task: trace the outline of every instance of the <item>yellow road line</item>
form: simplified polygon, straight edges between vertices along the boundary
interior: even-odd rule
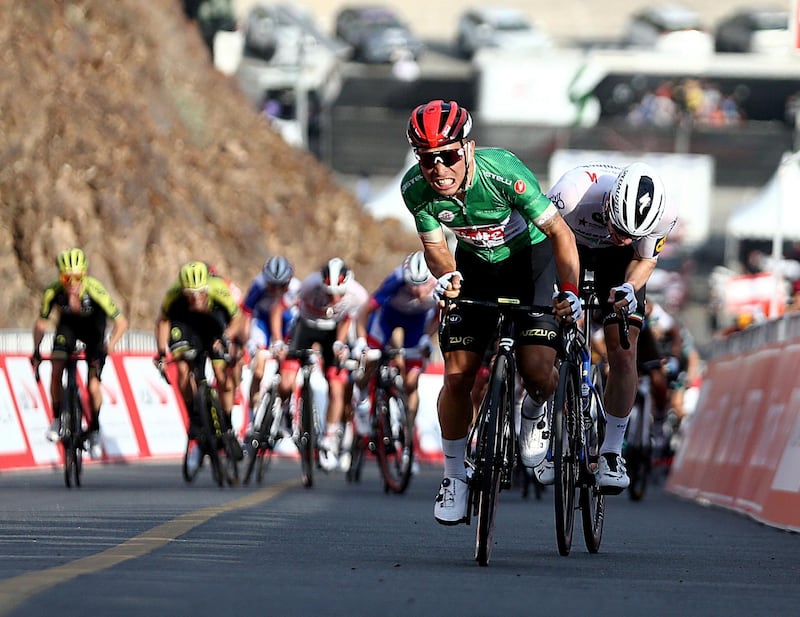
[[[263,489],[225,504],[205,508],[187,513],[153,528],[114,547],[97,554],[82,558],[65,564],[40,571],[27,573],[0,582],[0,617],[8,614],[29,598],[51,587],[82,575],[102,571],[128,560],[144,556],[176,539],[196,527],[221,514],[257,505],[273,498],[298,483],[293,480]]]

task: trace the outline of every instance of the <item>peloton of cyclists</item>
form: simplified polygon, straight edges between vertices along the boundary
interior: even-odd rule
[[[235,356],[235,342],[241,338],[243,318],[229,286],[222,278],[210,275],[207,264],[201,261],[192,261],[183,265],[180,269],[178,278],[168,289],[162,301],[155,328],[157,351],[156,362],[160,371],[166,376],[166,361],[169,353],[177,365],[179,389],[189,417],[187,465],[191,474],[202,461],[202,453],[196,442],[202,425],[194,410],[190,363],[183,357],[190,350],[205,351],[211,360],[217,392],[227,426],[226,437],[236,442],[231,429],[231,413],[234,400],[233,380],[228,373],[228,359]]]
[[[407,137],[419,161],[405,173],[400,186],[406,206],[413,215],[427,264],[437,281],[436,292],[446,298],[462,297],[493,301],[502,296],[518,298],[524,305],[551,305],[557,280],[567,299],[556,303],[557,314],[578,319],[582,313],[578,296],[579,260],[574,235],[550,200],[541,190],[536,175],[508,150],[493,148],[476,150],[475,141],[468,138],[473,123],[469,111],[455,101],[434,100],[413,109],[407,127]],[[446,317],[449,335],[439,342],[444,356],[444,383],[437,403],[444,457],[444,476],[434,504],[434,516],[441,524],[452,525],[465,521],[468,489],[464,462],[467,436],[473,417],[471,391],[485,351],[494,335],[493,311],[484,307],[455,305]],[[557,372],[555,366],[558,325],[553,315],[531,313],[517,317],[516,357],[521,379],[529,395],[523,411],[536,418],[557,386]],[[451,254],[441,225],[451,228],[457,239],[456,255]]]
[[[436,281],[432,276],[421,251],[416,251],[405,258],[402,264],[393,270],[383,281],[359,312],[357,323],[357,339],[353,349],[353,356],[358,359],[367,347],[381,349],[392,344],[393,335],[397,329],[402,330],[403,339],[399,346],[407,349],[418,348],[422,355],[417,358],[402,359],[404,384],[412,423],[416,416],[419,405],[418,384],[425,362],[432,352],[431,336],[436,330],[438,323],[438,303],[434,293]],[[369,367],[366,368],[365,381],[369,376]],[[365,390],[360,397],[368,396]]]
[[[350,357],[351,328],[362,305],[367,302],[368,294],[364,287],[354,279],[352,271],[343,259],[335,257],[328,260],[319,271],[314,272],[303,280],[297,295],[297,315],[289,340],[289,352],[319,347],[324,367],[324,374],[328,384],[328,403],[325,433],[319,441],[320,464],[327,472],[339,466],[339,446],[344,429],[345,407],[352,400],[352,385],[349,378],[349,372],[340,365]],[[281,363],[281,378],[277,393],[283,401],[288,401],[294,388],[299,367],[299,361],[287,359]]]
[[[605,401],[608,422],[596,473],[598,484],[605,493],[617,494],[626,489],[630,482],[621,453],[628,418],[636,396],[638,380],[637,363],[637,339],[642,326],[645,301],[645,289],[667,237],[677,222],[676,210],[666,198],[662,180],[648,164],[637,162],[625,167],[600,163],[578,166],[566,172],[551,188],[547,195],[575,234],[583,270],[589,269],[595,271],[595,288],[603,306],[602,311],[608,366]],[[620,310],[629,312],[629,349],[622,348],[618,326]],[[614,299],[619,291],[621,299]]]
[[[60,410],[63,397],[63,374],[68,357],[75,349],[77,339],[85,343],[85,356],[88,367],[87,387],[89,395],[90,415],[88,429],[89,453],[94,460],[102,456],[99,416],[102,403],[101,374],[108,354],[112,353],[128,327],[128,321],[118,308],[102,283],[95,278],[88,275],[88,262],[84,251],[79,248],[72,248],[57,254],[56,263],[60,276],[44,290],[39,315],[34,324],[32,366],[37,367],[41,361],[40,345],[50,324],[51,311],[57,309],[57,319],[51,356],[52,368],[50,391],[54,418],[46,434],[48,440],[55,442],[60,438]],[[107,343],[105,336],[109,319],[112,327]]]

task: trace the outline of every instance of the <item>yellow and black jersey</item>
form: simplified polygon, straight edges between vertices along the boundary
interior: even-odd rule
[[[208,312],[214,313],[225,312],[228,322],[239,313],[239,307],[232,293],[230,288],[222,278],[210,276],[208,280]],[[188,302],[184,294],[180,281],[176,280],[168,290],[161,305],[161,310],[164,315],[174,319],[190,312]]]
[[[83,280],[80,295],[80,310],[75,311],[70,307],[68,295],[60,280],[51,283],[44,291],[40,310],[40,317],[44,319],[48,318],[55,307],[60,313],[61,319],[96,319],[98,315],[105,316],[111,319],[115,319],[120,315],[120,311],[104,286],[100,281],[90,276],[85,276]]]

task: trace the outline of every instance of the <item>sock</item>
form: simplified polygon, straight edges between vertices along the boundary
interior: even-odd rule
[[[521,415],[527,419],[538,419],[545,413],[544,403],[537,403],[530,395],[526,395],[523,401],[521,411]]]
[[[605,430],[605,437],[600,449],[600,454],[609,453],[621,454],[624,437],[628,421],[628,417],[620,418],[610,415],[606,416],[607,422]]]
[[[467,437],[453,440],[442,439],[442,446],[444,457],[444,476],[455,478],[466,481],[466,470],[464,465],[465,459],[465,450],[467,442]]]

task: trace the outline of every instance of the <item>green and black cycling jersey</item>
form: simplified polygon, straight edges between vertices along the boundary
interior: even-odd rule
[[[208,280],[207,310],[205,314],[218,316],[223,326],[228,324],[232,318],[238,314],[240,309],[224,279],[211,275]],[[172,286],[168,289],[161,306],[162,313],[173,321],[191,321],[204,313],[199,313],[190,309],[180,281],[175,281]]]
[[[78,310],[74,310],[70,307],[68,294],[60,280],[53,282],[44,290],[39,314],[42,319],[48,319],[54,308],[59,311],[59,322],[64,324],[77,325],[93,322],[105,324],[107,318],[115,319],[120,315],[120,311],[102,283],[94,277],[84,276],[80,293],[80,304]]]
[[[476,149],[472,164],[475,168],[472,182],[465,192],[464,202],[455,197],[445,197],[436,192],[425,179],[417,164],[404,175],[401,185],[401,192],[406,205],[414,217],[416,228],[421,235],[436,230],[442,225],[451,229],[457,238],[459,247],[490,263],[502,262],[522,249],[544,241],[546,237],[537,226],[535,222],[548,219],[556,211],[551,202],[541,190],[537,177],[512,152],[497,148]]]

